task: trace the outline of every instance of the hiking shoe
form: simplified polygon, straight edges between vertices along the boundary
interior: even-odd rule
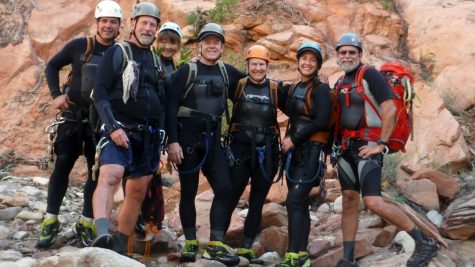
[[[298,254],[299,266],[302,267],[311,267],[311,261],[309,256],[307,252],[308,251],[300,251]]]
[[[237,255],[245,258],[249,260],[250,264],[253,264],[264,265],[264,261],[257,258],[257,256],[254,250],[249,248],[238,248],[237,251]]]
[[[37,248],[47,248],[49,247],[55,242],[57,235],[61,230],[61,226],[57,217],[53,217],[51,218],[47,218],[41,223],[40,228],[40,235],[36,245]]]
[[[352,262],[346,259],[342,259],[337,263],[337,267],[359,267],[359,266],[356,261],[354,261]]]
[[[144,236],[146,235],[146,231],[147,229],[145,223],[144,223],[142,215],[140,214],[136,223],[135,230],[136,233],[142,236]]]
[[[206,249],[202,257],[205,259],[218,261],[228,266],[235,266],[239,264],[240,263],[240,259],[239,258],[229,246],[219,241],[209,241]]]
[[[104,235],[97,236],[92,243],[91,247],[98,247],[112,250],[114,245],[113,239],[112,235],[108,234],[102,234]]]
[[[434,241],[430,240],[426,241],[416,241],[416,244],[414,252],[410,258],[408,259],[407,264],[408,267],[423,267],[430,263],[431,259],[437,255],[438,247],[438,246]]]
[[[79,220],[73,227],[73,231],[81,240],[83,245],[87,247],[91,246],[96,236],[96,230],[94,225],[92,221],[82,220],[83,221]]]
[[[198,252],[199,247],[199,243],[198,240],[185,240],[185,244],[182,250],[180,260],[183,262],[193,262],[196,260],[196,256]]]
[[[275,267],[300,267],[299,256],[297,253],[291,252],[287,252],[284,257],[280,263],[275,265]]]

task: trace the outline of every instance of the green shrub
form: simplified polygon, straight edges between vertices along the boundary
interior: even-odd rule
[[[235,9],[239,1],[240,0],[217,0],[215,8],[209,11],[208,15],[211,21],[214,22],[218,23],[224,20],[233,18]]]

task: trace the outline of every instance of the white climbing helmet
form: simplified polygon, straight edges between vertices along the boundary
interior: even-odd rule
[[[121,19],[122,18],[122,14],[121,9],[118,3],[114,1],[110,0],[103,0],[97,4],[95,11],[95,18],[97,19],[103,17],[112,17]]]
[[[181,39],[182,35],[181,30],[179,26],[179,25],[173,22],[165,22],[161,27],[159,31],[159,33],[163,31],[168,30],[172,31],[176,33],[180,36]]]

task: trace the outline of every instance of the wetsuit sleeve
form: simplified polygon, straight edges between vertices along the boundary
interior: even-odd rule
[[[119,46],[114,46],[107,50],[100,63],[97,69],[96,74],[93,93],[93,98],[95,106],[102,121],[105,125],[107,133],[111,133],[120,127],[119,122],[115,119],[109,99],[109,93],[116,87],[116,82],[120,82],[122,78],[121,76],[122,58],[122,52]]]
[[[330,90],[327,84],[320,83],[314,90],[312,93],[313,109],[313,118],[311,122],[300,131],[290,135],[292,142],[297,145],[307,140],[314,134],[319,131],[325,130],[327,127],[330,114],[331,110],[331,99],[329,90]]]
[[[230,98],[235,95],[235,91],[237,87],[239,80],[247,76],[246,74],[240,71],[236,68],[231,65],[227,64],[225,64],[226,70],[228,74],[229,82],[229,90],[228,94]]]
[[[177,114],[181,98],[185,89],[186,83],[188,78],[189,70],[189,65],[185,64],[178,70],[172,75],[171,80],[170,87],[168,91],[167,101],[166,118],[166,130],[168,134],[168,143],[178,142],[177,135],[178,126],[177,121]]]
[[[386,80],[380,72],[373,68],[368,68],[364,74],[362,79],[366,80],[369,86],[369,89],[374,97],[378,103],[379,104],[387,100],[392,99],[392,93]]]
[[[291,84],[292,83],[284,82],[278,88],[278,107],[284,114],[288,115],[286,107],[287,100],[288,98],[288,94]]]
[[[59,72],[63,67],[72,63],[76,54],[84,51],[86,44],[86,38],[79,38],[71,41],[64,46],[62,50],[61,50],[50,59],[46,66],[45,72],[47,81],[51,96],[54,98],[62,94],[60,87]]]

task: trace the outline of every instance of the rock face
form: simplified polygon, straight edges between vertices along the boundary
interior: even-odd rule
[[[453,239],[465,240],[469,239],[475,235],[475,193],[466,196],[453,202],[446,210],[443,215],[444,215],[444,220],[442,226],[442,234]]]
[[[475,103],[475,92],[465,85],[475,83],[474,76],[469,74],[475,70],[475,65],[472,60],[473,50],[467,50],[475,40],[475,32],[465,30],[475,26],[475,20],[473,20],[473,13],[475,9],[473,3],[461,0],[436,2],[429,0],[414,1],[406,0],[395,0],[402,11],[402,16],[408,25],[407,34],[407,43],[410,57],[415,60],[427,65],[434,77],[434,88],[442,95],[449,93],[454,97],[454,105],[460,109],[466,109]]]
[[[459,185],[458,180],[454,177],[448,175],[436,170],[430,169],[424,169],[414,173],[411,177],[413,180],[428,179],[436,185],[439,196],[450,199],[454,197],[458,190]]]

